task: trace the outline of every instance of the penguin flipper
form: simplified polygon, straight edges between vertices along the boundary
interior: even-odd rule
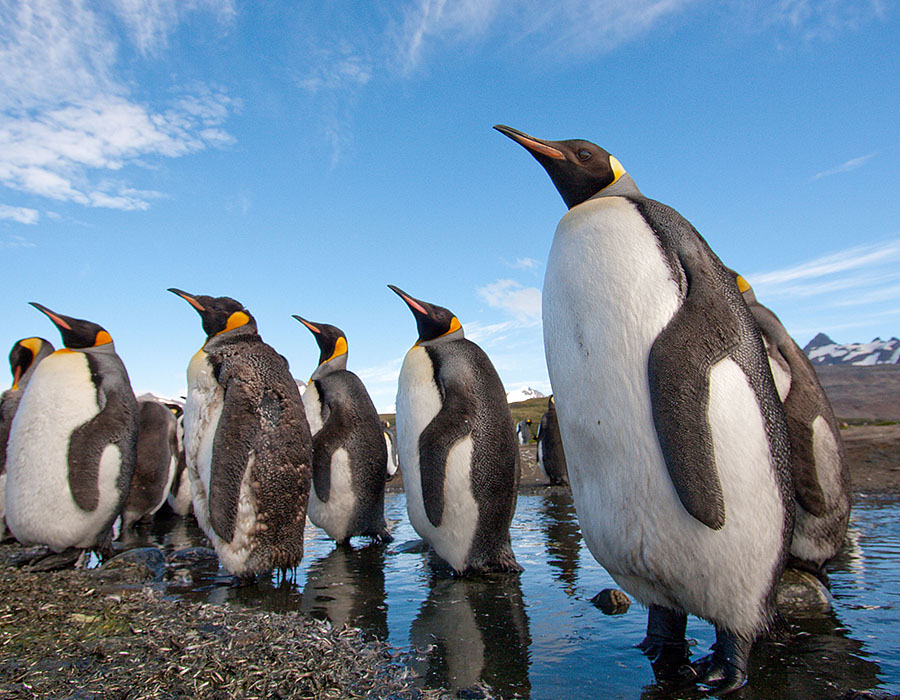
[[[459,393],[442,385],[443,405],[437,414],[421,433],[419,439],[420,473],[424,506],[428,519],[434,527],[439,527],[442,521],[444,502],[444,488],[446,473],[446,462],[452,448],[470,433],[472,423],[467,404]]]
[[[342,446],[341,436],[345,436],[350,428],[346,424],[340,411],[333,410],[328,400],[327,393],[320,381],[316,381],[317,388],[322,402],[322,428],[312,437],[313,451],[313,485],[316,495],[321,502],[327,503],[330,497],[331,475],[331,462],[334,452]]]
[[[708,420],[710,370],[715,363],[731,354],[740,344],[740,327],[727,301],[716,286],[717,276],[709,269],[712,262],[697,249],[690,250],[691,255],[679,250],[688,288],[681,306],[653,343],[648,360],[648,374],[654,423],[669,475],[684,507],[692,516],[713,530],[722,529],[725,521],[724,497],[717,470],[711,431]]]
[[[97,398],[101,411],[90,420],[75,429],[70,436],[67,459],[69,487],[74,501],[83,511],[92,512],[98,507],[100,495],[98,481],[101,457],[109,445],[119,446],[119,458],[129,463],[120,466],[120,470],[127,471],[126,492],[120,494],[124,504],[134,467],[134,458],[129,459],[127,454],[134,452],[134,445],[128,445],[129,440],[136,441],[135,423],[137,416],[119,392],[109,392],[101,385],[98,389]]]
[[[210,478],[210,490],[208,499],[210,524],[219,537],[228,543],[233,539],[241,486],[251,454],[254,450],[261,427],[260,416],[254,394],[247,382],[232,377],[225,385],[223,410],[214,437]]]

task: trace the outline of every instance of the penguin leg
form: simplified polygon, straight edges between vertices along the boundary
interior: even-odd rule
[[[650,658],[656,679],[668,679],[680,676],[679,669],[689,664],[689,646],[685,638],[687,618],[687,614],[657,605],[651,605],[648,612],[647,634],[644,640],[635,646]]]
[[[747,683],[749,658],[753,640],[744,638],[717,627],[713,653],[699,660],[691,666],[698,675],[697,684],[719,696],[738,690]]]
[[[83,557],[86,551],[80,548],[71,547],[59,553],[53,552],[43,553],[27,562],[22,568],[27,571],[34,572],[48,572],[59,571],[71,568],[77,568]]]

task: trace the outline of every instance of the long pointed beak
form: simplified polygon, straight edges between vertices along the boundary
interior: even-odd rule
[[[555,159],[565,159],[565,155],[557,149],[542,141],[522,132],[505,125],[496,125],[492,128],[507,136],[521,145],[533,153],[538,153],[547,157]]]
[[[294,314],[293,317],[308,328],[312,332],[318,334],[322,333],[320,329],[316,326],[310,322],[298,315]]]
[[[174,288],[167,288],[171,293],[175,294],[183,299],[193,306],[198,312],[203,312],[206,310],[194,297],[187,293],[181,290]]]
[[[65,318],[55,313],[46,307],[36,302],[30,302],[28,303],[46,315],[59,329],[72,330],[71,326]]]
[[[405,301],[407,304],[413,311],[425,316],[428,316],[428,311],[415,299],[410,296],[394,285],[388,284],[387,286]]]

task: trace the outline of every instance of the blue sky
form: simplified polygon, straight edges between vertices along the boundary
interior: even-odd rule
[[[319,357],[313,337],[291,314],[339,326],[348,334],[349,367],[363,378],[380,410],[393,405],[400,362],[416,336],[413,316],[386,284],[454,310],[469,336],[489,352],[508,390],[527,385],[549,392],[540,328],[540,288],[552,235],[565,207],[543,170],[523,149],[490,128],[501,122],[546,139],[589,138],[617,156],[645,194],[673,206],[693,223],[725,263],[743,273],[802,346],[820,330],[842,343],[900,334],[900,10],[885,1],[603,0],[318,1],[110,0],[103,2],[0,0],[0,248],[3,294],[0,348],[36,334],[60,344],[57,330],[28,301],[102,324],[112,335],[137,391],[182,394],[187,361],[204,340],[198,315],[166,288],[238,298],[255,315],[263,338],[289,359],[294,375],[306,380]]]

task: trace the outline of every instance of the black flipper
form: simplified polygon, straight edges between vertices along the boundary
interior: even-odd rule
[[[217,535],[225,541],[230,542],[234,536],[235,522],[242,481],[248,464],[249,457],[260,431],[260,419],[253,393],[240,378],[239,372],[227,373],[223,364],[216,368],[219,383],[224,387],[224,405],[214,438],[210,479],[209,508],[210,523]]]
[[[648,199],[641,211],[654,230],[663,240],[675,278],[684,285],[685,295],[681,306],[653,344],[648,361],[648,372],[654,422],[668,471],[682,504],[692,516],[716,531],[725,525],[725,509],[723,495],[716,467],[712,437],[707,417],[710,369],[717,362],[732,353],[741,343],[741,328],[727,297],[722,292],[717,260],[690,224],[672,209]]]
[[[112,387],[105,384],[98,369],[96,357],[85,355],[97,390],[97,400],[100,412],[91,419],[74,430],[70,438],[67,457],[69,486],[74,502],[85,511],[93,512],[99,504],[99,487],[98,480],[101,457],[105,449],[112,444],[119,446],[121,463],[120,489],[124,485],[125,492],[121,494],[122,503],[126,497],[134,468],[136,441],[136,405],[133,394],[123,392],[119,387]]]
[[[334,453],[341,446],[340,437],[345,435],[348,428],[342,421],[340,412],[331,411],[320,381],[313,380],[322,406],[322,427],[313,437],[313,486],[318,499],[326,504],[330,497],[331,475],[331,460]]]
[[[435,381],[441,394],[442,402],[441,409],[419,436],[420,471],[424,504],[427,516],[433,527],[439,527],[442,520],[444,501],[444,488],[446,460],[451,449],[461,440],[471,433],[474,407],[465,400],[466,389],[453,386],[458,383],[466,384],[466,377],[460,377],[458,372],[450,373],[452,377],[445,376],[439,370],[440,366],[435,355],[429,352],[436,369]]]

